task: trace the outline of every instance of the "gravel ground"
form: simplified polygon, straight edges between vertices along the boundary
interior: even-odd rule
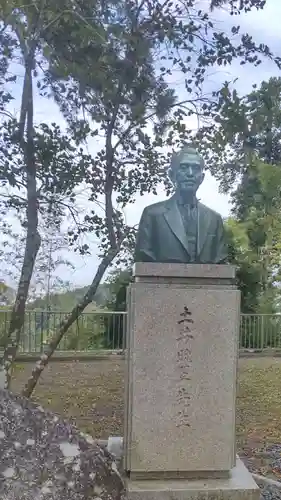
[[[261,488],[261,499],[264,500],[281,500],[281,490],[278,489],[274,487],[268,486]]]
[[[277,476],[281,477],[281,444],[275,444],[268,447],[267,447],[266,451],[268,454],[270,458],[271,465],[271,469],[274,471]]]
[[[272,473],[271,475],[274,480],[277,481],[281,478],[281,444],[273,444],[265,448],[263,454],[267,459],[268,464]],[[274,485],[267,485],[259,483],[259,485],[261,492],[261,500],[281,500],[281,481],[280,483],[280,489]],[[249,467],[250,472],[255,472],[254,467]]]

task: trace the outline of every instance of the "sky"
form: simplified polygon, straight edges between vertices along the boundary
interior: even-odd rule
[[[214,15],[223,30],[234,24],[239,24],[242,32],[246,32],[253,36],[255,42],[266,43],[277,55],[281,56],[280,31],[281,5],[280,0],[267,0],[264,9],[260,11],[255,11],[232,18],[222,10],[216,11]],[[225,69],[217,70],[210,74],[207,84],[208,90],[218,88],[221,82],[237,78],[235,85],[239,93],[244,94],[250,92],[253,84],[258,84],[263,80],[267,80],[273,76],[279,76],[280,73],[275,65],[267,61],[257,68],[250,65],[241,66],[235,63]],[[74,265],[75,270],[64,268],[60,269],[61,278],[70,282],[73,287],[88,285],[93,278],[98,264],[97,249],[93,237],[89,236],[87,242],[90,246],[91,255],[82,257],[69,251],[66,256]],[[231,207],[229,197],[220,193],[218,183],[207,171],[205,179],[198,192],[198,196],[201,202],[220,213],[224,217],[228,217]],[[37,122],[43,121],[49,123],[56,122],[59,126],[64,126],[64,121],[56,105],[37,96],[35,100],[35,118]],[[165,199],[165,194],[161,189],[157,196],[149,195],[137,197],[135,205],[131,205],[125,210],[127,222],[133,225],[138,224],[143,208],[148,205]],[[179,83],[175,85],[179,96],[184,95],[184,87]],[[18,103],[14,100],[13,106],[16,113]],[[196,120],[193,119],[189,125],[196,127]],[[81,197],[81,210],[83,210],[83,204],[87,202]],[[94,144],[89,144],[89,149],[95,151]],[[200,0],[205,2],[210,0]]]

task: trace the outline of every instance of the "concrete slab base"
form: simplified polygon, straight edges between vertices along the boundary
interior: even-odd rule
[[[236,465],[231,471],[229,478],[225,479],[212,478],[197,480],[172,480],[168,479],[156,480],[139,480],[139,481],[128,479],[126,483],[128,500],[259,500],[260,496],[260,491],[252,476],[238,457]]]

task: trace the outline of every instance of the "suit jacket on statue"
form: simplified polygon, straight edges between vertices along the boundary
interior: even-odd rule
[[[195,260],[192,260],[189,253],[188,230],[185,226],[177,204],[175,196],[165,201],[148,206],[144,210],[140,222],[137,236],[134,260],[136,262],[186,263],[194,262],[208,264],[212,263],[217,264],[226,262],[227,258],[227,246],[225,242],[223,224],[221,216],[209,208],[198,202],[197,210],[198,224],[197,231],[196,254]]]

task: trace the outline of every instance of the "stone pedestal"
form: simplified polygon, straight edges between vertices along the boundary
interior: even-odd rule
[[[208,491],[217,498],[221,498],[222,491],[230,495],[231,488],[239,490],[239,470],[243,468],[244,480],[249,479],[249,491],[258,495],[258,490],[249,473],[242,465],[236,466],[235,441],[235,417],[236,373],[240,311],[240,297],[235,285],[235,268],[227,265],[201,265],[137,263],[135,267],[135,279],[128,289],[128,327],[126,405],[124,447],[124,467],[128,481],[128,497],[141,496],[153,500],[158,496],[184,499],[203,498]],[[245,489],[241,482],[241,492]]]
[[[127,480],[127,495],[130,500],[224,500],[259,500],[260,494],[259,489],[250,474],[241,461],[237,458],[237,464],[230,472],[229,478],[221,479],[210,478],[202,480],[146,480],[140,480],[136,481],[132,480]]]

